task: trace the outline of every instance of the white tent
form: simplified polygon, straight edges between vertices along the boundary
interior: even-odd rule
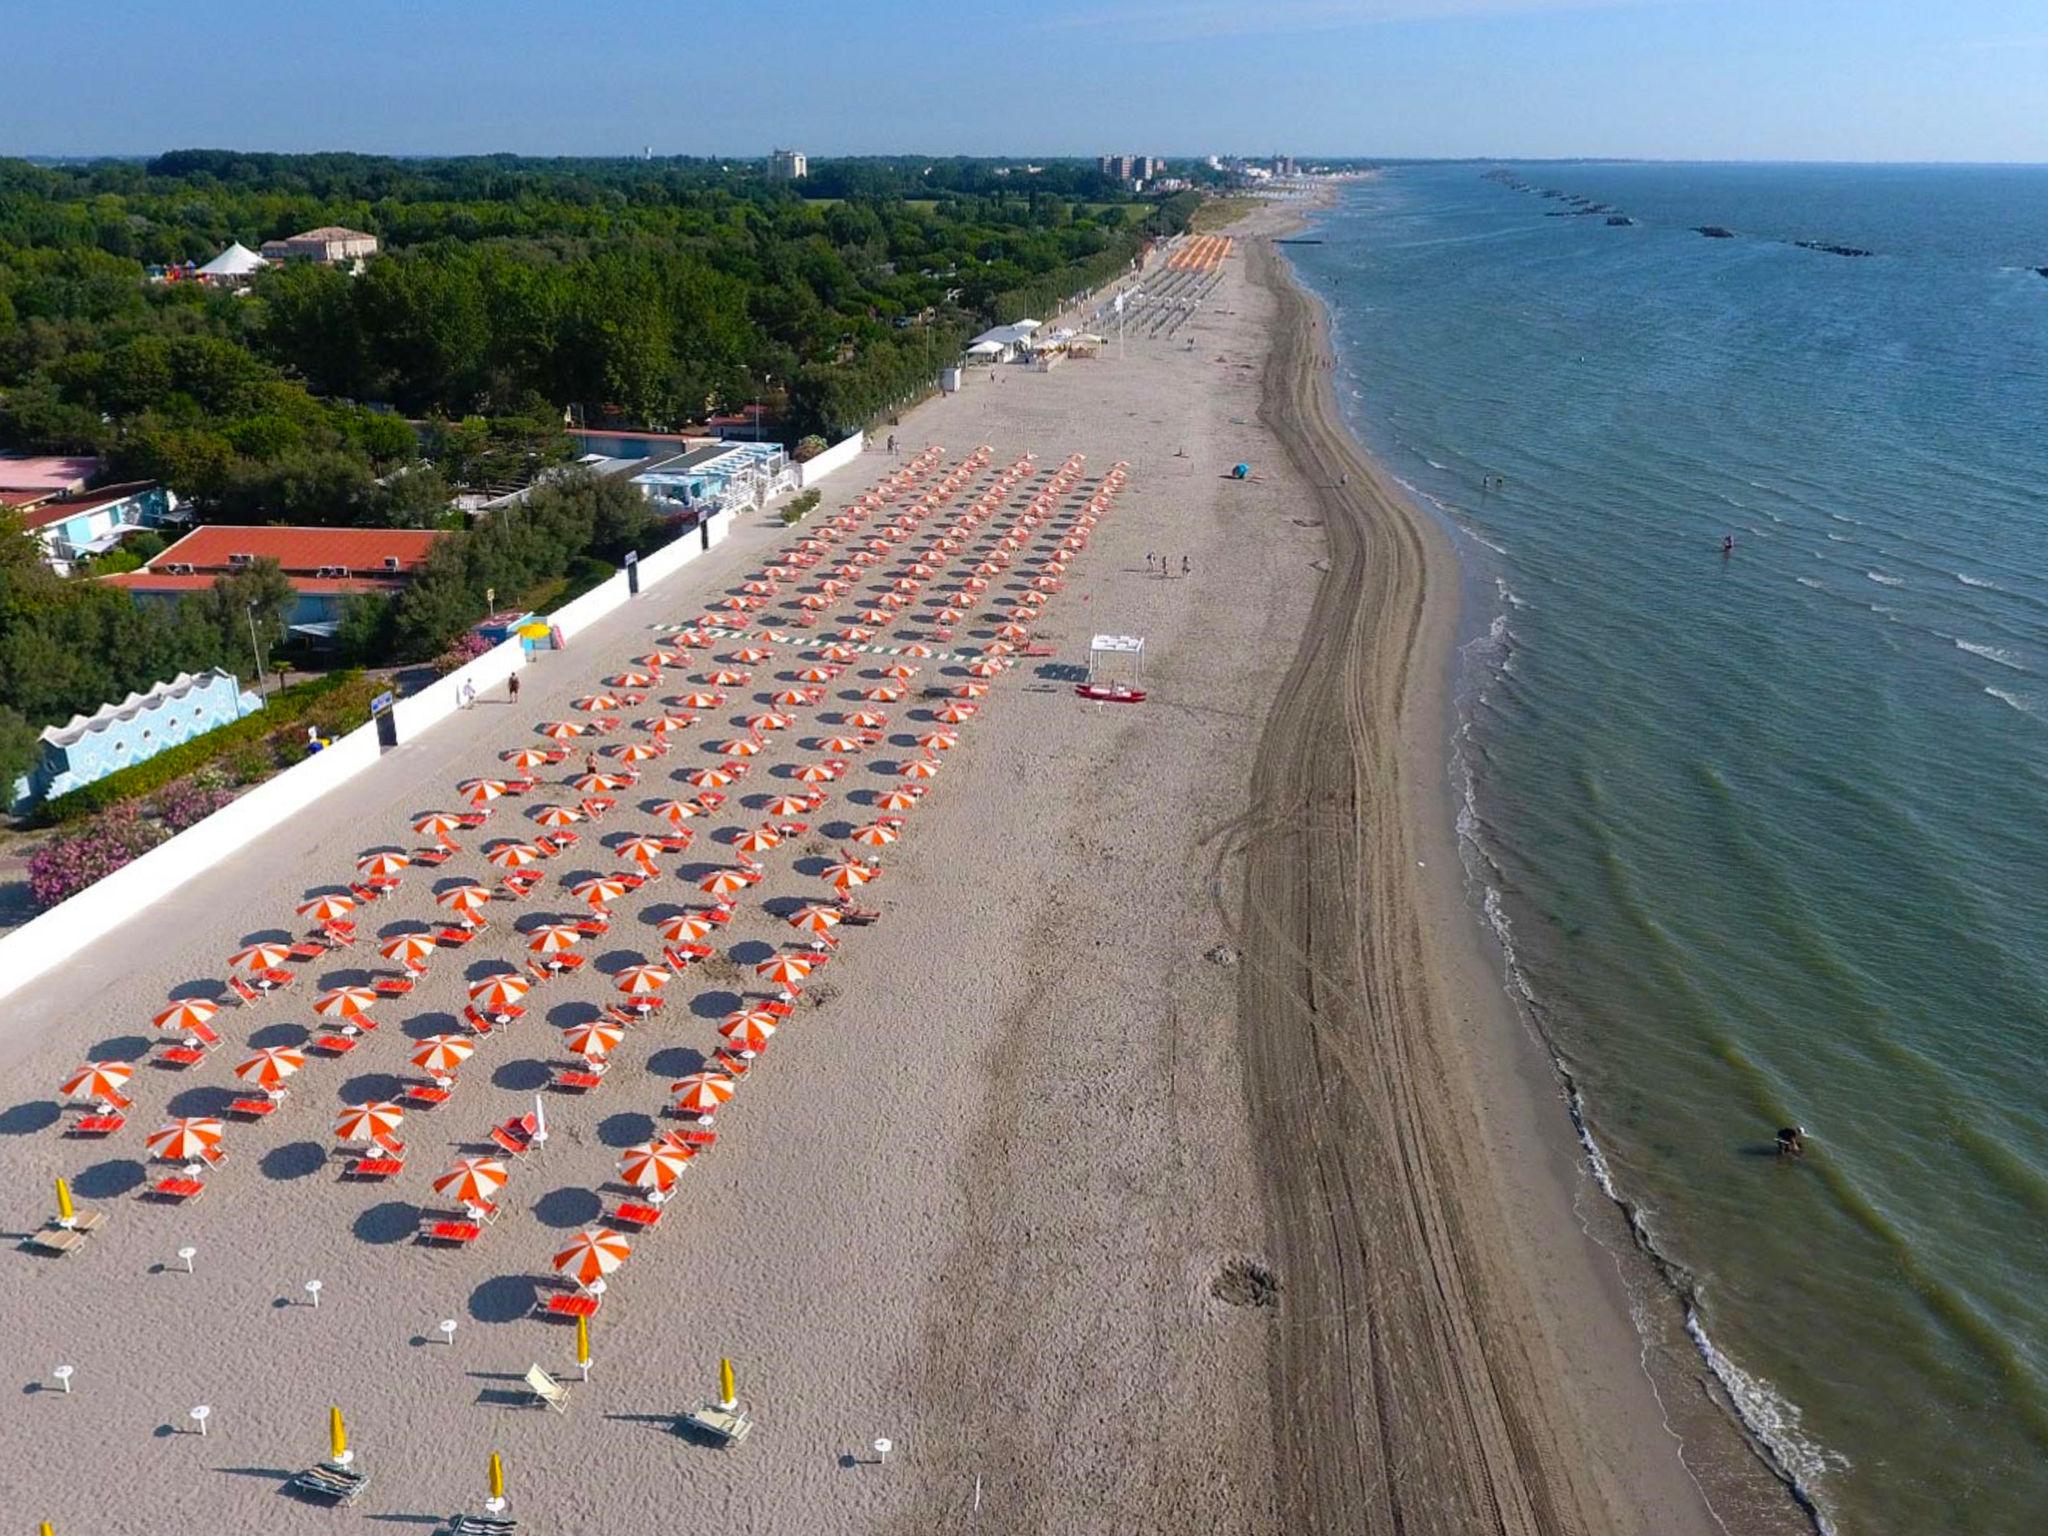
[[[268,265],[267,260],[236,241],[211,260],[198,268],[197,275],[203,278],[238,278],[248,276]]]

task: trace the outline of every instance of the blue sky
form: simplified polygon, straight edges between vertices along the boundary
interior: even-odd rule
[[[205,147],[431,152],[759,154],[775,142],[821,154],[899,151],[998,154],[1289,152],[1307,154],[2048,161],[2048,5],[2038,0],[970,0],[579,0],[298,0],[225,8],[115,0],[52,4],[0,0],[7,86],[0,94],[0,154],[69,154]]]

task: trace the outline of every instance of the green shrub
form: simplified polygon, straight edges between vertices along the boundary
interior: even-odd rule
[[[251,783],[303,756],[304,723],[316,724],[324,737],[342,734],[367,718],[369,701],[383,685],[354,671],[341,671],[278,690],[261,710],[180,744],[132,766],[45,802],[32,819],[36,825],[47,826],[72,822],[147,794],[220,760],[240,784]]]
[[[781,517],[783,524],[790,525],[797,523],[817,508],[822,499],[822,493],[815,487],[799,494],[782,510]]]

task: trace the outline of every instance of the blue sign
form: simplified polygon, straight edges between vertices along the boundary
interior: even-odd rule
[[[371,703],[372,716],[380,714],[392,708],[395,697],[394,692],[388,691],[375,697]]]

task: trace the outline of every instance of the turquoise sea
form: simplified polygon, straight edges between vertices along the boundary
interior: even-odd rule
[[[1455,759],[1475,899],[1501,934],[1514,985],[1577,1088],[1592,1152],[1691,1305],[1694,1336],[1781,1464],[1837,1532],[2048,1532],[2048,276],[2048,168],[1555,164],[1397,166],[1351,189],[1290,256],[1332,311],[1342,393],[1360,435],[1421,500],[1460,529],[1470,601]],[[1814,1138],[1801,1162],[1771,1155],[1773,1131],[1797,1122]],[[1543,188],[1606,207],[1579,217]],[[1870,251],[1857,257],[1801,248],[1801,240]]]

